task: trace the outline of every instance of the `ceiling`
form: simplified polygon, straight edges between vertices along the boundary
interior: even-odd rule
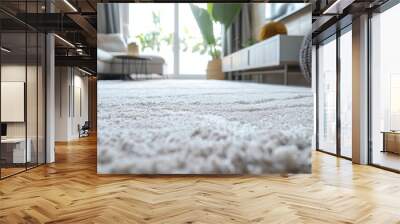
[[[55,43],[56,65],[61,65],[78,66],[92,71],[96,71],[96,53],[97,15],[96,8],[97,0],[0,0],[0,22],[2,33],[2,44],[12,51],[6,54],[10,60],[13,58],[20,59],[27,55],[31,58],[38,49],[32,39],[33,35],[27,34],[27,39],[20,33],[30,32],[37,33],[49,32],[56,33]],[[80,57],[82,60],[75,60]],[[27,41],[28,45],[24,42]]]
[[[340,29],[347,25],[351,23],[352,18],[356,17],[363,13],[374,10],[376,8],[387,2],[389,0],[315,0],[312,2],[313,8],[312,24],[312,29],[314,42],[318,42],[319,40],[331,35],[338,29]]]

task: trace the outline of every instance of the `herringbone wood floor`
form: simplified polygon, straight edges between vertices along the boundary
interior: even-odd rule
[[[10,178],[0,181],[0,223],[165,223],[374,223],[400,223],[400,175],[368,166],[353,165],[348,161],[317,152],[313,154],[313,175],[292,175],[288,177],[276,176],[261,176],[257,177],[241,176],[102,176],[96,175],[96,139],[92,137],[67,144],[57,144],[57,163],[40,167]]]

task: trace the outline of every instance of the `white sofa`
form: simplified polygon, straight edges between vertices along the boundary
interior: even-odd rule
[[[98,34],[97,45],[97,73],[107,75],[121,75],[123,70],[121,60],[114,57],[116,54],[120,55],[127,52],[127,46],[126,42],[123,37],[119,34]],[[147,74],[153,74],[164,75],[165,67],[165,61],[162,57],[153,55],[139,55],[142,57],[146,57],[150,59],[147,62]]]

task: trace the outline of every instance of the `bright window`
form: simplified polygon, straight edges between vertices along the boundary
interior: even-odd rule
[[[384,12],[374,15],[371,20],[372,38],[371,36],[372,45],[371,64],[372,68],[371,79],[371,119],[372,123],[371,127],[372,139],[372,163],[393,169],[400,170],[400,156],[396,153],[399,146],[397,142],[398,135],[387,133],[385,140],[382,132],[400,132],[400,107],[399,103],[400,95],[400,65],[399,61],[400,43],[399,45],[400,34],[396,28],[400,19],[400,3]]]
[[[136,42],[139,46],[139,50],[140,54],[151,55],[155,55],[163,57],[166,62],[166,74],[173,74],[174,63],[173,50],[174,20],[174,4],[172,3],[159,4],[153,3],[137,3],[133,4],[129,4],[129,17],[129,23],[130,41]]]
[[[188,3],[135,3],[129,5],[130,13],[130,39],[138,44],[140,49],[141,54],[156,55],[163,57],[167,64],[166,71],[167,74],[194,75],[205,75],[208,61],[211,59],[207,51],[195,50],[203,43],[203,39],[192,12]],[[217,39],[220,39],[222,29],[220,24],[214,24],[214,33]],[[207,7],[207,3],[196,3],[196,5],[203,8]],[[179,38],[179,47],[174,47],[174,41]],[[175,4],[178,6],[178,11],[175,10]],[[175,24],[175,16],[179,17]],[[177,71],[174,71],[174,66],[177,66]]]
[[[318,129],[319,133],[318,144],[319,149],[332,153],[336,153],[336,84],[336,41],[335,39],[327,43],[320,45],[318,49],[318,64],[319,62],[318,70],[319,78],[318,82],[319,102],[319,116]]]
[[[341,127],[340,131],[341,139],[341,155],[350,158],[352,157],[352,34],[351,30],[342,35],[340,38],[340,115]]]
[[[211,57],[207,52],[201,52],[201,47],[199,46],[203,44],[203,39],[194,17],[191,11],[190,6],[187,2],[183,4],[179,4],[179,18],[181,18],[179,21],[179,38],[181,42],[180,47],[180,74],[201,75],[206,75],[206,70],[207,64]],[[221,25],[213,23],[214,32],[216,39],[220,41],[221,35]],[[203,8],[207,7],[207,3],[199,3],[195,5]],[[200,47],[200,52],[195,50]]]

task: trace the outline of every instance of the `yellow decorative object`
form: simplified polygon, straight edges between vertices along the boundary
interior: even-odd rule
[[[259,41],[261,41],[269,38],[276,35],[281,34],[287,34],[287,30],[285,24],[281,22],[269,22],[262,27],[259,34]]]
[[[128,55],[132,55],[137,56],[139,53],[139,49],[137,44],[133,42],[133,43],[128,44]]]

